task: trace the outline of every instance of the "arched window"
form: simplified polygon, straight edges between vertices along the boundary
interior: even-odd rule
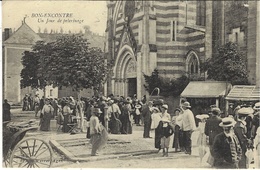
[[[198,62],[196,56],[193,54],[191,54],[191,57],[189,63],[189,67],[188,71],[189,69],[189,74],[198,74],[199,72]]]
[[[186,60],[186,70],[187,74],[191,76],[196,75],[196,76],[200,74],[200,68],[199,70],[200,66],[199,57],[197,55],[194,51],[192,51],[188,53]]]

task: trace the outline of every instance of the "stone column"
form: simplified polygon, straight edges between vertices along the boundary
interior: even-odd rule
[[[205,59],[211,58],[212,56],[212,1],[207,1],[206,4],[206,27],[205,31],[206,29],[205,36]]]

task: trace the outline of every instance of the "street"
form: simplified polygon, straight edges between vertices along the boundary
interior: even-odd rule
[[[27,132],[25,137],[35,137],[46,141],[55,140],[74,156],[85,161],[71,161],[63,155],[54,150],[54,161],[51,167],[68,168],[120,168],[118,167],[127,168],[210,168],[210,165],[206,163],[206,155],[203,159],[202,163],[200,165],[200,160],[198,152],[197,141],[197,131],[192,136],[192,155],[188,155],[181,152],[175,153],[171,147],[172,143],[172,138],[170,143],[169,156],[167,157],[162,157],[162,152],[157,153],[157,151],[154,147],[154,138],[142,138],[143,126],[133,126],[133,134],[127,135],[118,135],[110,134],[108,144],[104,149],[100,151],[98,156],[91,157],[90,155],[91,147],[85,133],[75,134],[76,135],[65,134],[61,132],[57,132],[55,128],[49,132],[43,132],[39,131]],[[39,120],[39,118],[35,118],[33,112],[22,112],[20,108],[11,110],[12,116],[12,121],[16,122],[34,119]],[[154,131],[151,131],[151,136],[154,137]]]

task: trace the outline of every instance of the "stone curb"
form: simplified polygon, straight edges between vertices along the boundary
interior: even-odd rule
[[[110,159],[116,159],[126,157],[142,155],[146,155],[150,154],[157,153],[157,151],[148,151],[133,153],[118,154],[112,155],[103,155],[97,156],[81,157],[77,157],[62,146],[55,140],[50,140],[49,142],[51,146],[55,149],[60,153],[64,155],[67,159],[74,162],[81,161],[87,161],[85,162],[92,161],[96,161]]]

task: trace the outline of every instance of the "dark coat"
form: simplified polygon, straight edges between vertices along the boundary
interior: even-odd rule
[[[237,136],[241,146],[242,150],[242,157],[240,162],[239,163],[239,168],[242,169],[246,169],[246,156],[245,154],[247,150],[248,142],[246,134],[247,134],[247,128],[241,121],[237,121],[236,125],[235,123],[234,131],[236,135]]]
[[[11,108],[10,104],[6,103],[3,103],[3,121],[10,121],[11,119],[11,111],[10,113]]]
[[[234,137],[236,145],[237,158],[237,162],[236,163],[232,162],[231,150],[229,140],[224,133],[225,132],[222,132],[215,137],[212,148],[212,154],[215,160],[214,161],[214,166],[216,166],[218,168],[236,168],[238,167],[238,163],[241,159],[242,152],[241,149],[239,142],[235,134]]]
[[[150,123],[151,121],[151,112],[148,106],[149,105],[145,105],[144,107],[143,105],[142,114],[142,115],[144,119],[143,118],[144,122],[145,123]]]
[[[174,133],[174,129],[173,126],[171,126],[168,122],[168,126],[167,127],[163,127],[163,123],[161,120],[160,122],[157,128],[158,128],[158,131],[160,135],[160,137],[164,137],[168,138],[170,136]]]
[[[209,145],[212,145],[214,140],[215,136],[222,132],[223,130],[219,125],[221,122],[221,118],[220,118],[216,116],[214,116],[210,117],[206,122],[205,127],[205,133],[208,137],[209,135]]]

